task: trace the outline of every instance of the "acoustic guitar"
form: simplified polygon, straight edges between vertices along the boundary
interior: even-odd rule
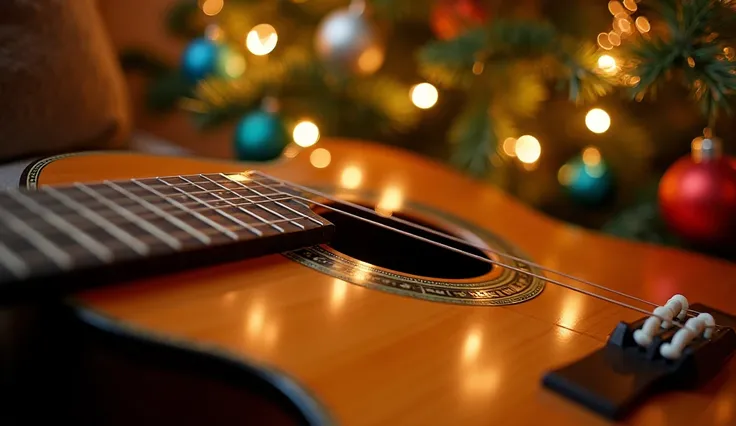
[[[4,424],[37,424],[44,416],[77,424],[447,425],[736,425],[736,380],[732,355],[736,347],[736,265],[673,249],[615,239],[545,217],[490,186],[402,150],[355,141],[326,141],[270,164],[248,164],[126,153],[85,153],[47,158],[31,164],[22,175],[19,190],[0,191],[0,331]]]

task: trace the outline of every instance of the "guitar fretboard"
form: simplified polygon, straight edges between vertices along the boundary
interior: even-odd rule
[[[101,267],[125,264],[137,259],[156,260],[163,256],[219,247],[230,247],[243,252],[244,256],[288,250],[303,245],[323,242],[328,237],[331,224],[312,212],[304,201],[288,185],[262,175],[232,174],[201,174],[42,187],[37,191],[0,191],[0,297],[10,284],[16,284],[31,280],[60,277],[66,273],[94,270]]]

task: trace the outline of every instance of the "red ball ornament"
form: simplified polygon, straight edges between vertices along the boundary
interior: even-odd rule
[[[694,139],[692,146],[692,154],[677,161],[668,169],[660,181],[659,190],[659,206],[664,220],[675,233],[693,244],[716,247],[733,242],[736,235],[736,159],[721,156],[719,139],[710,137]]]
[[[471,28],[477,27],[485,23],[488,19],[487,12],[478,0],[439,0],[435,4],[431,12],[430,22],[433,32],[439,39],[446,40],[454,38]]]

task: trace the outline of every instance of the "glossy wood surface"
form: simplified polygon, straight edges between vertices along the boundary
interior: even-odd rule
[[[504,307],[474,307],[434,303],[397,296],[353,285],[320,273],[278,255],[265,257],[87,292],[78,296],[84,303],[124,321],[166,335],[217,345],[242,357],[276,367],[309,388],[341,425],[530,425],[609,424],[597,416],[541,387],[543,373],[583,356],[600,346],[618,320],[632,320],[640,314],[551,284],[535,300]],[[609,238],[557,222],[528,209],[493,188],[471,181],[441,166],[402,151],[351,141],[321,141],[318,145],[330,152],[330,164],[310,147],[292,159],[260,166],[125,154],[73,156],[59,160],[42,169],[40,184],[189,173],[235,171],[256,168],[304,185],[335,187],[338,194],[348,195],[353,191],[376,191],[390,207],[400,208],[404,199],[439,208],[488,229],[510,241],[544,265],[662,304],[674,293],[682,293],[690,299],[736,314],[736,265],[688,253]],[[653,399],[626,422],[633,425],[736,425],[736,360],[710,385],[693,393],[673,392]]]

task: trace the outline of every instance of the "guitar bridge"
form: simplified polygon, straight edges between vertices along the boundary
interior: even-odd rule
[[[693,304],[691,310],[710,313],[718,325],[710,339],[698,337],[688,345],[678,359],[667,359],[660,355],[660,346],[670,340],[676,330],[668,329],[656,336],[648,346],[642,348],[633,338],[634,331],[641,328],[646,318],[630,323],[621,322],[616,326],[604,347],[573,363],[548,373],[543,377],[543,385],[553,391],[590,409],[608,419],[619,420],[625,417],[654,394],[671,390],[683,390],[697,388],[713,378],[727,362],[736,350],[736,317],[700,304]]]

